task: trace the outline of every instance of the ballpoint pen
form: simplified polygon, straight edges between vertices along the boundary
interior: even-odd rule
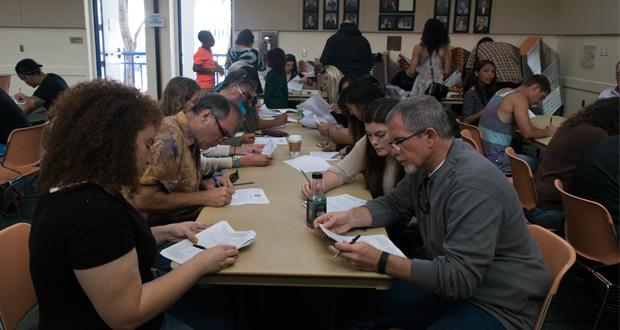
[[[205,250],[207,249],[203,246],[198,244],[193,244],[193,247],[204,250]]]
[[[361,236],[362,235],[358,235],[352,239],[349,243],[350,244],[354,244]],[[342,252],[343,251],[339,251],[331,258],[335,258],[334,259],[338,257]]]
[[[311,184],[311,182],[305,173],[301,170],[300,169],[301,174],[302,174],[309,184]]]

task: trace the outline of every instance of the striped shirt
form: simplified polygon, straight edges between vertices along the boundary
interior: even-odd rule
[[[500,105],[504,98],[509,95],[516,92],[516,90],[510,89],[502,89],[494,95],[483,110],[479,123],[479,127],[481,131],[484,146],[486,153],[486,158],[492,161],[495,161],[503,155],[505,148],[511,145],[512,139],[514,132],[514,122],[512,118],[508,124],[501,121],[498,115]]]

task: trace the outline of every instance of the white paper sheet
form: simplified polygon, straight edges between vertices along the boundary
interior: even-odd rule
[[[289,124],[290,123],[299,123],[299,120],[295,118],[289,117],[287,119]]]
[[[285,137],[268,137],[264,136],[266,137],[256,137],[254,143],[255,144],[260,144],[265,145],[271,141],[275,142],[277,146],[278,145],[288,145],[287,138]]]
[[[367,201],[347,194],[341,194],[343,195],[331,196],[327,196],[327,212],[342,212],[347,211],[353,208],[365,205]],[[302,204],[305,209],[307,206],[307,202],[305,200]]]
[[[339,152],[324,152],[320,151],[322,152],[311,152],[309,156],[321,158],[328,161],[340,160],[341,159],[340,154]]]
[[[357,242],[364,242],[382,251],[384,251],[390,254],[402,257],[406,257],[402,251],[385,235],[370,235],[368,236],[361,236]],[[350,242],[355,236],[351,236],[339,235],[326,228],[321,224],[319,226],[324,233],[333,240],[339,242]]]
[[[207,249],[219,245],[232,245],[239,249],[249,245],[254,241],[256,234],[254,231],[235,231],[227,221],[220,221],[196,235],[199,244]],[[186,239],[162,250],[160,254],[165,257],[180,264],[182,264],[189,260],[195,255],[203,250],[193,246],[192,242]]]
[[[272,117],[281,114],[279,111],[268,109],[266,105],[264,103],[260,108],[258,114],[259,116],[264,117]]]
[[[277,145],[275,141],[271,139],[269,139],[262,149],[262,154],[267,156],[271,157],[273,153],[277,147]]]
[[[316,157],[309,156],[305,155],[306,156],[302,156],[289,160],[285,161],[286,164],[298,170],[305,172],[322,172],[326,170],[331,166],[323,159]]]
[[[251,188],[247,189],[240,189],[236,190],[232,197],[231,201],[230,206],[244,205],[259,204],[268,204],[270,203],[263,189],[257,188]]]
[[[337,123],[330,111],[330,106],[321,96],[317,95],[312,95],[309,99],[302,103],[301,107],[306,111],[312,112],[318,121],[322,123],[336,124]]]
[[[303,87],[304,84],[301,77],[299,75],[295,77],[287,83],[289,92],[290,91],[301,91]]]

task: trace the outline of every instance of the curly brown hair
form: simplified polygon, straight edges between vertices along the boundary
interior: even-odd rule
[[[41,162],[40,173],[35,186],[43,193],[54,187],[64,187],[83,182],[90,182],[99,184],[114,192],[120,192],[122,188],[128,188],[130,192],[135,192],[138,184],[138,171],[136,161],[136,138],[139,131],[151,125],[158,126],[161,119],[156,102],[136,89],[125,86],[117,82],[102,80],[96,80],[78,84],[60,95],[51,108],[56,115],[45,143],[45,153]]]
[[[577,112],[566,120],[562,125],[568,127],[575,127],[581,124],[587,124],[591,126],[600,128],[606,131],[609,136],[620,134],[619,133],[620,104],[617,96],[612,98],[598,100],[592,104]]]

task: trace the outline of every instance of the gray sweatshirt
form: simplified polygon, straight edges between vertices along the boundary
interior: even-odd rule
[[[410,282],[440,296],[456,300],[469,300],[494,316],[508,329],[532,329],[551,280],[551,276],[535,243],[529,234],[524,215],[517,195],[504,176],[494,165],[461,140],[456,138],[444,162],[428,181],[428,203],[424,203],[424,197],[418,198],[418,192],[427,173],[422,170],[406,176],[392,192],[365,204],[372,216],[372,226],[382,226],[403,218],[417,217],[424,245],[430,260],[412,259]]]

